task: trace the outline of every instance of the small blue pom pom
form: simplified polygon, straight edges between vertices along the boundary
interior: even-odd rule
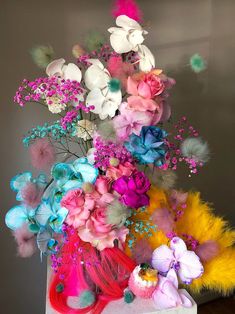
[[[109,82],[108,84],[109,88],[110,91],[113,92],[117,92],[121,89],[121,85],[120,80],[116,78],[112,78]]]
[[[129,290],[128,289],[124,291],[124,301],[129,304],[130,303],[132,303],[133,302],[135,297],[133,293]]]

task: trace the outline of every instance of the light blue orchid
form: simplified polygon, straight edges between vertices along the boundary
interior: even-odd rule
[[[66,192],[69,190],[74,189],[81,188],[84,182],[88,182],[94,184],[98,175],[98,169],[96,168],[88,162],[87,158],[80,158],[76,160],[71,164],[63,163],[59,163],[55,165],[52,169],[52,175],[57,184],[58,190],[62,192]]]
[[[41,228],[46,228],[49,226],[53,231],[57,233],[61,233],[62,231],[62,226],[65,219],[68,213],[68,210],[63,207],[61,207],[59,203],[55,202],[54,201],[53,206],[52,206],[49,201],[43,201],[38,207],[35,212],[35,216],[34,217],[36,222],[39,226]]]
[[[37,245],[39,249],[41,252],[41,256],[44,255],[52,254],[56,252],[55,249],[55,248],[58,243],[58,241],[53,238],[51,230],[46,230],[48,229],[41,228],[38,233],[37,236]]]
[[[21,193],[27,184],[31,182],[36,184],[39,186],[37,187],[43,188],[47,185],[46,176],[43,174],[38,174],[40,175],[36,178],[33,178],[32,173],[28,171],[27,172],[21,173],[12,178],[11,182],[10,183],[11,189],[17,193],[16,198],[17,201],[22,201],[23,199]]]
[[[31,210],[27,209],[24,205],[17,205],[9,210],[6,215],[5,218],[5,222],[7,226],[7,227],[14,231],[15,230],[19,228],[25,223],[29,223],[33,222],[35,211],[36,210],[29,209]]]

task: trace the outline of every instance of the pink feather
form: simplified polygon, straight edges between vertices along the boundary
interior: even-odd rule
[[[21,257],[25,258],[30,257],[35,253],[36,249],[36,244],[34,234],[29,231],[27,226],[25,223],[23,226],[15,230],[13,233],[14,236],[17,244],[18,244],[18,255]]]
[[[173,216],[172,216],[170,211],[166,208],[159,208],[155,210],[155,211],[152,215],[152,219],[153,223],[157,225],[157,227],[161,230],[166,234],[171,232],[173,230],[174,222]]]
[[[153,251],[151,247],[146,239],[140,239],[135,245],[132,250],[132,257],[135,261],[137,264],[146,263],[150,262],[151,260]]]
[[[112,77],[118,78],[121,82],[123,87],[126,88],[127,82],[127,78],[133,74],[134,72],[134,67],[132,64],[125,62],[123,62],[121,56],[112,56],[108,61],[107,67]]]
[[[26,185],[21,192],[21,195],[23,199],[23,203],[27,205],[32,208],[35,208],[40,203],[42,195],[43,195],[43,189],[38,186],[37,184],[31,182],[27,184]]]
[[[206,262],[212,259],[218,255],[219,251],[219,244],[216,242],[212,240],[209,240],[204,243],[201,244],[196,248],[195,253],[198,255],[202,262]]]
[[[49,170],[53,163],[55,162],[56,156],[55,150],[53,145],[45,138],[41,139],[37,139],[30,147],[29,150],[31,158],[32,165],[37,169],[42,170]]]
[[[142,20],[142,13],[140,9],[134,0],[116,0],[116,1],[112,10],[112,15],[113,17],[117,17],[121,15],[125,15],[139,22],[143,21]]]

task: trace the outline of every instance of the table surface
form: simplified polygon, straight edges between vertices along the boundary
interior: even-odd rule
[[[198,314],[234,314],[235,312],[235,297],[232,297],[228,298],[221,298],[213,301],[206,304],[200,305],[198,308]]]

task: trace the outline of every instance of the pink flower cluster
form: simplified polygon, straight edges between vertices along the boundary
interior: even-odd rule
[[[54,102],[50,98],[55,96],[59,98],[61,104],[76,103],[80,100],[78,96],[82,94],[83,90],[79,82],[75,81],[61,79],[55,76],[45,77],[38,78],[34,81],[29,81],[24,79],[21,85],[18,89],[14,98],[14,102],[18,103],[22,108],[26,102],[38,102],[46,98],[49,98],[48,105],[52,104]]]
[[[121,113],[113,119],[114,126],[116,130],[117,135],[120,140],[126,140],[132,133],[139,135],[143,126],[150,126],[168,120],[170,116],[170,107],[165,101],[168,95],[167,90],[173,86],[174,81],[161,74],[161,70],[153,70],[153,72],[136,74],[128,77],[126,84],[127,93],[131,96],[127,96],[127,102],[122,104],[119,109]]]
[[[114,143],[110,141],[107,142],[103,140],[99,137],[96,137],[93,142],[95,150],[94,156],[95,162],[95,166],[104,170],[106,170],[109,166],[110,168],[110,158],[114,158],[118,159],[121,164],[124,164],[126,162],[133,163],[133,159],[130,152],[127,151],[127,150],[122,144]]]
[[[115,238],[121,242],[119,243],[124,243],[128,230],[127,228],[123,227],[118,228],[108,223],[106,215],[108,206],[110,204],[115,200],[115,196],[111,192],[111,182],[107,177],[101,176],[97,178],[97,179],[92,191],[86,193],[81,189],[77,189],[68,191],[61,201],[61,206],[65,207],[68,211],[68,215],[66,219],[66,223],[78,230],[79,237],[85,242],[89,242],[98,249],[102,250],[107,247],[113,247]]]

